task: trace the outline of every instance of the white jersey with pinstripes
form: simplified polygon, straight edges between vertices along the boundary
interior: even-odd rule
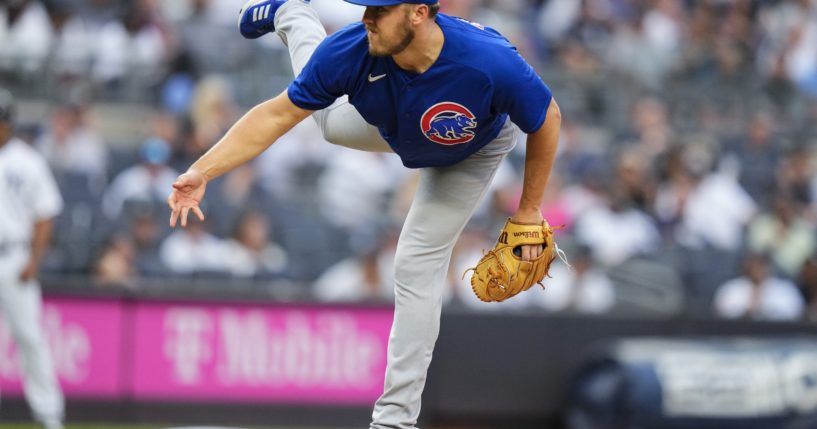
[[[24,245],[30,241],[34,223],[40,220],[51,218],[60,213],[63,203],[54,178],[44,158],[34,149],[19,139],[13,138],[0,148],[0,244],[8,243]]]

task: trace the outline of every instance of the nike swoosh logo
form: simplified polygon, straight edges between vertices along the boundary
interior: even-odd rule
[[[374,76],[371,74],[369,74],[368,79],[369,82],[371,83],[386,77],[387,74],[377,75],[379,76]]]

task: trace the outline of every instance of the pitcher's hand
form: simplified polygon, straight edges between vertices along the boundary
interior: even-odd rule
[[[531,225],[536,225],[541,224],[544,220],[540,211],[538,208],[531,210],[524,210],[520,208],[511,219],[515,223]],[[519,255],[523,261],[529,261],[539,257],[544,250],[541,245],[523,245],[521,248],[521,255]]]
[[[198,171],[191,170],[179,176],[173,185],[173,190],[167,200],[169,206],[171,210],[171,214],[169,223],[171,227],[175,227],[178,219],[180,218],[182,227],[186,227],[188,215],[191,209],[202,222],[204,220],[204,216],[199,206],[200,202],[204,196],[207,182],[204,176]]]

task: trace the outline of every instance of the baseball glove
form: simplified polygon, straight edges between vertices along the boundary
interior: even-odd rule
[[[531,288],[535,283],[544,287],[541,282],[548,273],[551,264],[557,255],[557,250],[553,238],[553,230],[545,220],[540,224],[533,225],[517,224],[508,219],[500,233],[494,248],[486,253],[478,263],[476,267],[467,271],[473,271],[471,279],[472,289],[478,298],[485,302],[498,302],[503,301]],[[524,262],[521,258],[521,245],[541,245],[545,248],[536,259]]]

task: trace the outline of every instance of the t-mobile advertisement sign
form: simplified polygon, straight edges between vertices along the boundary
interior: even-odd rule
[[[131,398],[148,400],[217,401],[370,405],[382,391],[386,359],[385,354],[393,313],[388,309],[354,309],[323,307],[256,306],[119,301],[115,300],[47,299],[43,314],[43,323],[61,385],[67,397]],[[21,358],[8,325],[0,317],[0,393],[10,396],[21,396]]]
[[[42,318],[46,341],[49,345],[54,366],[65,394],[70,397],[109,397],[121,395],[122,390],[122,371],[124,363],[122,334],[123,308],[117,301],[70,299],[51,299],[43,307]],[[21,395],[22,368],[20,362],[23,358],[16,345],[9,324],[0,316],[0,391],[2,395],[15,396]],[[23,330],[29,330],[30,326],[23,326]]]
[[[146,399],[224,400],[270,402],[350,404],[370,404],[382,391],[386,361],[385,353],[391,322],[391,312],[387,310],[354,310],[240,306],[141,304],[136,314],[134,397]]]

